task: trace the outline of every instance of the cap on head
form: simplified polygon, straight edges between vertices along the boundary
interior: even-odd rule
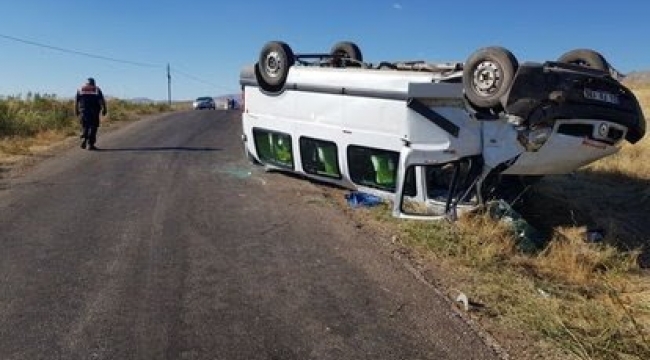
[[[87,80],[87,83],[91,85],[95,85],[95,79],[91,77],[90,76]]]

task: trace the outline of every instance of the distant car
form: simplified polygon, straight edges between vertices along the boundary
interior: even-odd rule
[[[193,103],[193,110],[210,109],[214,110],[216,109],[216,105],[214,99],[211,97],[198,97]]]

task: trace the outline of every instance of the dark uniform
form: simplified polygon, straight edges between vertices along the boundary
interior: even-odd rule
[[[105,116],[107,112],[106,102],[100,88],[96,86],[95,82],[93,78],[89,78],[87,82],[76,92],[75,113],[79,118],[84,131],[82,135],[83,141],[80,147],[85,148],[88,143],[89,149],[94,150],[97,136],[97,132],[100,122],[100,113]]]

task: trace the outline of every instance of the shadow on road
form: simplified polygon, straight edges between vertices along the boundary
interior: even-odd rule
[[[185,152],[213,152],[219,151],[223,150],[219,148],[203,147],[143,147],[121,148],[107,148],[102,147],[93,151],[100,152],[174,152],[178,151]]]

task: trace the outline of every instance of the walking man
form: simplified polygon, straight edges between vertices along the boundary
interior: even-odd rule
[[[86,83],[76,92],[75,109],[75,114],[80,120],[83,129],[81,149],[85,149],[88,145],[88,150],[97,150],[95,145],[97,136],[97,132],[100,121],[100,114],[106,117],[107,109],[105,100],[100,88],[96,86],[94,78],[88,78]]]

